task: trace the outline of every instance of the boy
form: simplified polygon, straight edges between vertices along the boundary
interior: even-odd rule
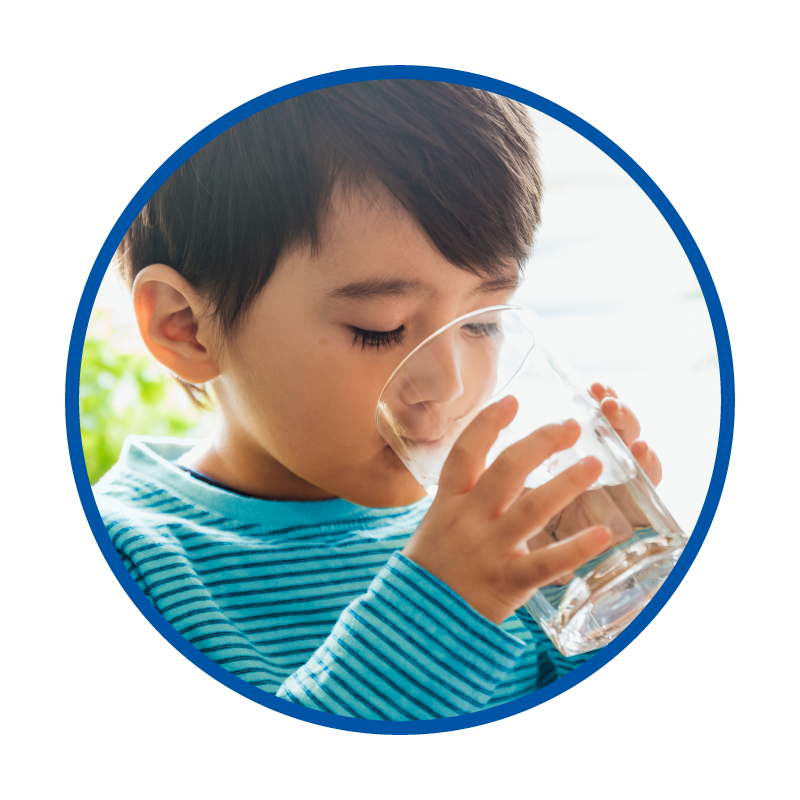
[[[517,408],[512,397],[488,407],[465,430],[446,463],[433,503],[376,432],[373,414],[381,389],[403,357],[439,327],[470,311],[511,300],[538,224],[542,189],[533,130],[521,105],[476,89],[418,81],[378,81],[323,89],[264,110],[224,133],[192,157],[155,193],[125,236],[119,250],[121,269],[131,288],[140,331],[150,352],[201,402],[207,385],[214,391],[217,427],[202,444],[129,438],[119,464],[96,486],[96,498],[110,535],[132,576],[167,620],[189,641],[230,672],[290,702],[340,715],[392,721],[461,715],[508,701],[545,685],[586,659],[561,657],[521,607],[537,588],[562,578],[609,546],[609,532],[593,526],[558,542],[561,514],[600,475],[600,462],[587,458],[537,490],[522,492],[524,477],[549,455],[574,443],[580,431],[574,421],[545,427],[510,448],[487,470],[485,454]],[[654,481],[661,477],[658,459],[638,437],[638,421],[610,392],[597,384],[592,388],[609,418]],[[553,536],[546,547],[527,544],[544,530]]]

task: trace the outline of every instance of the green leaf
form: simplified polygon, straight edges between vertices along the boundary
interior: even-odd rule
[[[83,451],[90,482],[94,483],[117,462],[126,436],[133,434],[164,436],[184,436],[200,423],[202,412],[188,402],[182,389],[173,378],[165,373],[147,356],[117,351],[111,342],[89,334],[85,340],[81,367],[79,401]]]

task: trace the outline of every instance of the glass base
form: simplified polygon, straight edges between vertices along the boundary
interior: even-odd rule
[[[647,538],[634,538],[573,579],[566,587],[557,586],[541,588],[525,606],[562,655],[571,656],[592,651],[609,643],[634,619],[655,594],[673,568],[684,548],[684,537],[658,536],[650,528]]]

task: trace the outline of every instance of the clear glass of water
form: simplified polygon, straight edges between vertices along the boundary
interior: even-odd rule
[[[536,315],[526,308],[508,305],[485,308],[456,319],[425,340],[405,358],[382,390],[376,413],[377,430],[424,488],[434,496],[443,464],[459,435],[484,407],[510,393],[520,402],[515,420],[503,431],[487,457],[487,467],[504,448],[544,425],[574,417],[582,428],[576,445],[556,453],[527,475],[526,490],[540,486],[585,456],[594,455],[604,465],[599,480],[528,542],[531,550],[568,537],[592,525],[603,524],[612,534],[612,548],[577,571],[567,583],[540,588],[525,606],[563,655],[582,654],[607,644],[633,620],[661,586],[681,554],[687,539],[659,498],[653,486],[619,436],[609,425],[595,399],[563,358],[556,357]]]

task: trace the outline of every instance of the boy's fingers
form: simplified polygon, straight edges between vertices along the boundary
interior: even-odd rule
[[[628,446],[639,437],[641,430],[641,426],[637,417],[628,407],[615,398],[607,397],[601,402],[601,409],[609,422],[614,429]]]
[[[595,381],[590,388],[591,393],[600,404],[604,414],[614,429],[628,446],[641,434],[641,427],[637,417],[625,404],[621,403],[615,390],[611,387]]]
[[[594,382],[590,388],[591,392],[597,401],[601,403],[604,398],[609,397],[618,398],[616,391],[611,387],[598,382]]]
[[[439,482],[439,493],[450,494],[460,494],[469,492],[484,472],[487,454],[496,440],[499,432],[513,420],[518,408],[518,401],[510,395],[484,409],[468,426],[462,433],[453,446],[442,469]]]
[[[525,539],[530,537],[532,531],[539,529],[583,493],[602,473],[602,464],[597,458],[589,456],[583,459],[538,488],[525,494],[510,507],[503,517],[503,525],[512,546]]]
[[[566,422],[546,425],[506,448],[483,474],[475,485],[474,494],[477,501],[489,509],[489,513],[499,518],[519,496],[527,476],[548,457],[575,444],[580,434],[580,427],[574,419]]]
[[[509,577],[514,586],[526,590],[536,589],[553,583],[563,576],[576,570],[584,564],[602,553],[611,544],[611,536],[605,528],[595,527],[586,530],[566,540],[518,558],[509,566]]]
[[[642,469],[648,477],[654,486],[658,486],[662,478],[662,466],[660,460],[655,452],[647,444],[644,440],[639,439],[633,442],[630,446],[631,452],[634,456]]]

